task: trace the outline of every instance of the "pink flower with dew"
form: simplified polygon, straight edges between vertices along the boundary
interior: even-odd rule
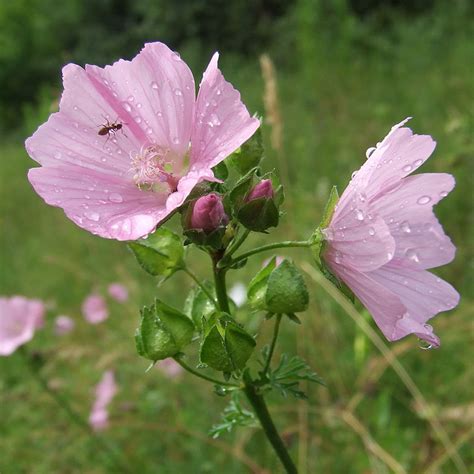
[[[372,315],[375,321],[388,340],[394,341],[413,333],[432,347],[439,347],[440,341],[427,321],[440,312],[454,308],[459,303],[459,294],[451,285],[426,270],[449,263],[455,257],[455,247],[446,235],[433,212],[433,207],[455,187],[455,180],[451,175],[443,173],[428,173],[408,176],[427,160],[437,145],[429,135],[414,135],[409,128],[403,126],[409,118],[394,127],[381,143],[367,151],[368,159],[360,170],[356,172],[337,204],[329,226],[323,232],[327,242],[322,256],[334,274],[347,284]]]
[[[103,430],[107,428],[109,419],[108,412],[108,406],[116,394],[118,390],[113,371],[109,370],[104,373],[101,380],[95,389],[95,399],[89,418],[89,423],[94,430],[97,431]]]
[[[10,297],[0,297],[0,356],[9,356],[19,347],[32,339],[36,330],[42,327],[44,322],[45,306],[42,301],[34,299],[28,299],[22,296],[14,296]]]
[[[128,289],[123,285],[119,283],[113,283],[108,286],[108,293],[112,298],[118,302],[122,303],[127,301],[129,296],[128,291]]]
[[[105,299],[100,295],[96,293],[92,293],[85,299],[82,305],[82,311],[83,315],[87,322],[91,324],[98,324],[104,321],[108,318],[109,314]]]
[[[28,177],[35,190],[48,204],[63,208],[67,216],[81,227],[102,237],[120,240],[135,240],[148,234],[183,203],[196,184],[204,180],[216,181],[211,169],[244,143],[260,126],[259,120],[250,116],[237,91],[224,78],[218,67],[218,53],[214,54],[203,76],[197,98],[192,72],[179,56],[162,43],[147,43],[132,61],[121,60],[104,68],[88,65],[84,69],[74,64],[67,64],[63,70],[64,91],[60,101],[59,112],[52,115],[26,142],[27,152],[41,166],[30,170]]]
[[[74,329],[75,325],[75,324],[74,320],[70,317],[66,315],[61,315],[56,317],[54,325],[55,333],[60,336],[65,335],[69,333]]]
[[[182,374],[183,370],[184,370],[175,360],[171,358],[167,358],[159,362],[156,367],[161,371],[168,377],[172,379],[177,377]]]

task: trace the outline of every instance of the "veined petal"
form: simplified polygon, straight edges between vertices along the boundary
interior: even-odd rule
[[[441,173],[415,175],[405,178],[397,188],[390,192],[379,194],[378,198],[372,202],[371,206],[374,211],[384,218],[396,242],[395,257],[403,261],[407,266],[420,269],[426,269],[441,266],[453,260],[456,249],[433,213],[433,206],[446,196],[455,187],[455,181],[452,175]]]
[[[250,116],[247,109],[240,99],[240,93],[225,79],[218,67],[218,54],[215,52],[204,74],[201,82],[196,105],[194,126],[191,139],[192,144],[191,151],[191,169],[203,167],[211,168],[227,157],[249,138],[250,138],[260,125],[259,120]]]
[[[459,294],[452,286],[432,273],[423,270],[417,271],[403,266],[403,262],[393,261],[383,267],[371,272],[367,276],[393,293],[397,295],[407,309],[407,311],[402,320],[398,321],[388,339],[397,340],[411,333],[415,333],[419,337],[434,345],[438,346],[439,342],[432,329],[426,322],[440,312],[452,309],[459,303]]]
[[[79,226],[102,237],[120,240],[134,240],[143,236],[154,230],[157,224],[171,212],[166,206],[167,194],[143,191],[120,178],[111,176],[92,170],[69,164],[61,167],[44,167],[34,168],[29,171],[28,177],[35,190],[48,204],[63,208],[67,216]]]

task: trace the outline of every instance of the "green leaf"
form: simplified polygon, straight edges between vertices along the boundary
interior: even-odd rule
[[[161,360],[175,355],[191,342],[194,330],[194,325],[190,319],[180,312],[162,302],[157,300],[153,306],[142,308],[140,325],[135,334],[135,339],[137,351],[141,356],[153,361]]]
[[[184,266],[184,247],[180,237],[168,229],[162,227],[158,229],[146,239],[141,239],[134,242],[129,242],[128,245],[134,254],[138,262],[145,271],[154,276],[159,276],[163,278],[167,278]]]
[[[258,427],[258,422],[253,412],[247,410],[241,406],[239,398],[239,393],[234,391],[232,395],[232,399],[229,405],[224,410],[222,417],[222,422],[213,426],[210,431],[209,435],[216,438],[225,433],[231,432],[234,428],[239,426],[246,427]]]
[[[259,271],[249,284],[247,292],[248,300],[249,304],[255,309],[260,310],[266,310],[266,304],[265,297],[267,289],[267,283],[271,273],[276,267],[276,257],[273,257],[267,265]]]
[[[285,259],[280,265],[273,270],[269,277],[265,298],[266,308],[271,312],[279,314],[289,314],[304,311],[307,309],[309,301],[309,295],[303,278],[301,274],[294,264]]]
[[[225,181],[227,178],[229,174],[227,167],[224,161],[222,161],[212,168],[213,173],[216,178],[220,180]]]
[[[240,175],[244,175],[253,168],[258,167],[264,155],[263,142],[260,127],[251,138],[241,146],[238,150],[228,157],[227,161],[230,166],[237,170]]]

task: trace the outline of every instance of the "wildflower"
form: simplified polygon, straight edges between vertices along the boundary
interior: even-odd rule
[[[28,299],[22,296],[14,296],[10,297],[0,297],[0,356],[9,356],[19,347],[32,339],[36,330],[42,327],[44,320],[45,306],[42,301],[34,299]]]
[[[108,415],[108,406],[117,392],[118,388],[115,380],[114,371],[108,370],[103,375],[101,380],[95,389],[95,395],[96,397],[89,418],[89,423],[95,431],[100,431],[106,429],[108,426],[109,413]]]
[[[108,293],[112,298],[118,302],[122,303],[127,301],[128,299],[128,292],[127,288],[123,285],[119,283],[113,283],[108,286]]]
[[[223,160],[251,136],[259,126],[259,120],[250,116],[237,91],[224,78],[217,65],[218,53],[214,54],[203,76],[197,98],[192,73],[186,64],[163,43],[147,43],[132,61],[121,60],[104,68],[87,65],[85,69],[71,63],[63,68],[64,89],[59,108],[26,142],[27,151],[41,166],[30,170],[28,176],[35,190],[48,204],[63,208],[67,216],[81,227],[102,237],[120,240],[134,240],[146,235],[183,203],[196,184],[204,180],[215,181],[211,168]]]
[[[433,347],[439,347],[440,341],[427,321],[440,312],[454,308],[458,304],[459,294],[451,285],[426,270],[446,264],[454,259],[455,247],[446,235],[433,212],[432,208],[454,188],[455,182],[451,175],[443,173],[428,173],[408,176],[427,160],[437,145],[430,136],[413,134],[409,128],[403,127],[407,119],[394,127],[381,143],[367,151],[368,160],[353,177],[337,204],[328,228],[323,230],[326,240],[322,256],[334,274],[347,284],[369,311],[388,340],[394,341],[413,333]]]
[[[65,315],[61,315],[56,317],[55,322],[55,327],[54,327],[56,335],[60,336],[65,335],[69,333],[74,329],[75,325],[75,323],[73,319],[68,316]]]
[[[109,316],[109,312],[104,298],[100,295],[96,293],[92,293],[85,299],[82,305],[82,311],[83,315],[87,322],[91,324],[98,324],[106,320]]]
[[[206,233],[210,233],[222,226],[227,224],[229,219],[225,212],[221,197],[214,193],[212,193],[198,198],[193,206],[190,219],[190,228],[204,231]]]

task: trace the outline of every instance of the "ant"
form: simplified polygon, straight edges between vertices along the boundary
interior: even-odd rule
[[[115,135],[116,132],[120,130],[124,131],[122,129],[125,124],[125,123],[119,121],[118,118],[113,122],[111,124],[109,121],[105,116],[106,123],[101,125],[99,130],[98,133],[99,136],[106,136],[107,134],[107,140],[109,139],[111,135]]]

